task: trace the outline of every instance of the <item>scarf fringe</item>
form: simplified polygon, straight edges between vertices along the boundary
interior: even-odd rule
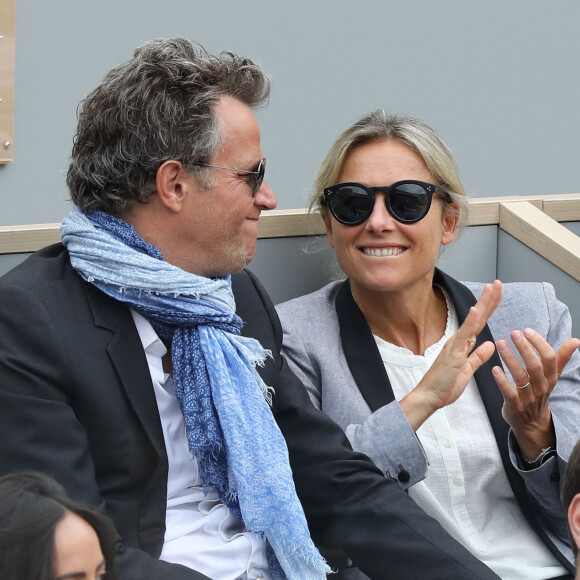
[[[104,279],[93,276],[82,276],[86,281],[93,284],[99,284],[97,283],[106,284],[112,286],[116,292],[123,293],[136,292],[139,298],[144,295],[153,296],[167,296],[176,299],[182,296],[188,297],[196,300],[200,299],[200,293],[193,291],[183,291],[179,292],[174,290],[161,291],[145,290],[137,287],[125,286],[116,286],[108,282]]]

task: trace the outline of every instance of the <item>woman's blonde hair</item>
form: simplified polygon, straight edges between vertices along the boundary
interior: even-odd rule
[[[457,165],[451,152],[433,129],[418,119],[385,112],[383,109],[377,109],[361,118],[341,134],[332,146],[319,170],[310,200],[309,210],[317,212],[324,216],[328,213],[323,201],[323,193],[325,188],[335,184],[348,156],[354,149],[363,144],[376,141],[398,140],[406,144],[418,154],[437,181],[438,185],[448,193],[451,201],[442,200],[444,209],[459,214],[458,235],[467,223],[469,203],[462,184],[459,178]],[[451,207],[451,203],[457,204],[459,211]]]

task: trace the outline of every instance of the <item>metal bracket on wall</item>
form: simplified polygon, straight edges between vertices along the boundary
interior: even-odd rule
[[[0,0],[0,164],[14,161],[14,91],[15,67],[15,6],[16,0]]]

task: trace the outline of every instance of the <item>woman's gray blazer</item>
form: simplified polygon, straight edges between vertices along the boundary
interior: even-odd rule
[[[348,280],[332,283],[313,293],[276,306],[285,332],[283,352],[293,370],[306,386],[313,402],[342,426],[355,449],[369,455],[382,470],[396,479],[405,489],[425,478],[428,465],[421,446],[393,394],[387,374],[370,330],[350,291],[350,286]],[[475,378],[496,438],[508,479],[524,515],[538,534],[559,560],[571,570],[572,553],[568,546],[566,515],[560,501],[560,488],[567,460],[575,443],[580,437],[580,355],[576,350],[549,399],[557,437],[557,455],[536,470],[524,472],[519,469],[511,432],[501,413],[503,398],[490,370],[501,362],[497,353],[475,373]],[[571,334],[571,320],[567,307],[556,299],[553,287],[547,283],[515,283],[503,285],[503,300],[476,341],[478,345],[487,340],[509,339],[510,330],[530,327],[541,333],[556,350]],[[460,325],[483,289],[483,283],[460,283],[436,269],[434,282],[447,290],[455,306]]]

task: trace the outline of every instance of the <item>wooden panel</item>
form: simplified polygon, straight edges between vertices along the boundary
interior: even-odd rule
[[[574,221],[580,221],[580,194],[563,194],[559,195],[546,196],[544,199],[543,211],[553,219],[559,222]]]
[[[259,222],[259,238],[266,238],[289,237],[317,235],[325,233],[325,229],[322,221],[317,214],[308,214],[307,209],[290,209],[286,210],[274,210],[262,213]]]
[[[0,254],[22,253],[35,251],[47,245],[60,241],[60,223],[49,223],[45,224],[37,224],[18,226],[0,226]]]
[[[260,218],[260,238],[293,237],[325,234],[325,230],[321,220],[317,215],[308,215],[307,209],[290,209],[286,210],[274,210],[263,213]],[[469,219],[468,226],[495,225],[499,224],[500,203],[507,201],[528,201],[540,210],[543,206],[543,196],[527,196],[523,197],[513,196],[511,197],[475,198],[470,200]],[[576,200],[568,199],[565,203],[576,203],[580,214],[580,195]]]
[[[543,200],[542,196],[528,196],[524,197],[518,196],[507,196],[503,197],[475,198],[470,199],[469,217],[468,226],[493,225],[499,224],[500,212],[499,205],[507,201],[527,201],[542,210]]]
[[[580,282],[580,238],[542,211],[528,202],[509,202],[500,204],[500,216],[499,227],[521,242],[576,279]]]
[[[0,163],[5,163],[13,161],[14,155],[14,95],[15,61],[15,0],[0,0]]]

